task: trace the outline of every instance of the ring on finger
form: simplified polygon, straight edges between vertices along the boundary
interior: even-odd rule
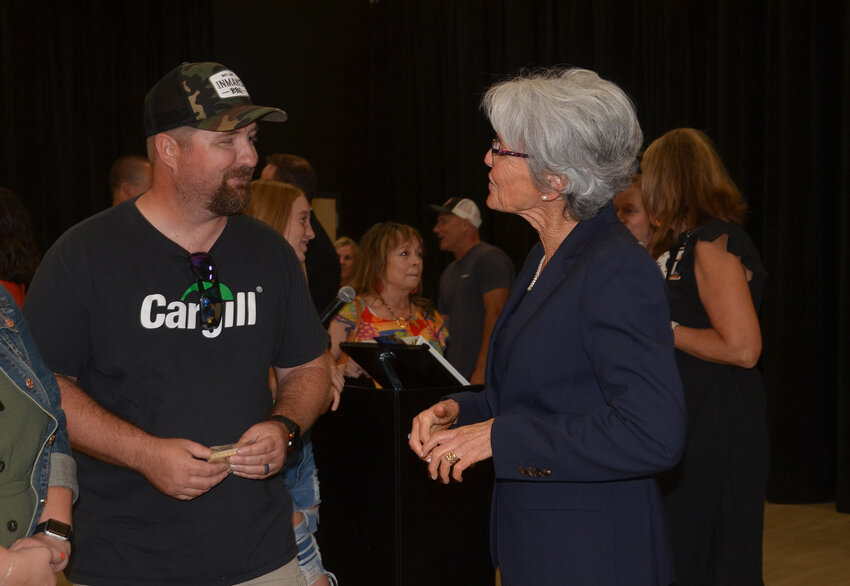
[[[270,467],[268,463],[267,463],[263,466],[265,466],[265,474],[268,475],[270,471]]]
[[[455,463],[461,459],[460,457],[456,455],[453,451],[450,451],[446,453],[444,457],[446,461],[450,466],[455,464]]]

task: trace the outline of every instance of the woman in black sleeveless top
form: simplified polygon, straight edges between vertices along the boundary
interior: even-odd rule
[[[763,512],[769,460],[763,381],[756,364],[763,349],[758,315],[766,274],[754,243],[740,225],[748,208],[708,137],[700,131],[685,128],[670,131],[652,143],[642,159],[642,190],[656,227],[647,249],[656,258],[668,250],[671,254],[665,266],[677,357],[688,410],[688,438],[685,453],[678,467],[660,478],[678,585],[762,585],[762,542]]]

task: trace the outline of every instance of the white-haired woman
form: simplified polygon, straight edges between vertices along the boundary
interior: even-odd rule
[[[413,421],[409,446],[427,462],[432,479],[460,481],[465,468],[492,457],[496,476],[491,537],[493,555],[505,585],[540,584],[668,585],[674,580],[655,474],[675,466],[682,452],[685,434],[685,414],[664,287],[657,267],[617,218],[610,201],[631,182],[642,137],[632,102],[618,86],[585,69],[544,70],[496,84],[484,95],[483,106],[497,135],[484,161],[490,167],[488,207],[522,216],[537,230],[540,240],[530,254],[494,330],[484,391],[458,393],[420,413]]]

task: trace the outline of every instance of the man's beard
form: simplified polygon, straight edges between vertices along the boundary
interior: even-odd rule
[[[224,175],[221,184],[215,193],[206,208],[213,213],[220,216],[230,216],[243,212],[248,205],[251,199],[251,187],[250,183],[244,183],[241,187],[233,188],[227,182],[230,178],[238,177],[250,180],[253,174],[253,168],[244,166],[229,171]]]

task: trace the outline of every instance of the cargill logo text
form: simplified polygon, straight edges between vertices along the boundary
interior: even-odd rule
[[[141,325],[147,329],[157,329],[163,327],[171,329],[198,329],[198,321],[199,304],[185,301],[167,301],[165,296],[161,294],[150,294],[143,299],[140,315]],[[256,292],[236,292],[234,300],[224,300],[223,317],[218,327],[211,331],[201,330],[204,336],[210,338],[216,338],[224,328],[247,326],[255,325],[257,316],[256,307]]]

